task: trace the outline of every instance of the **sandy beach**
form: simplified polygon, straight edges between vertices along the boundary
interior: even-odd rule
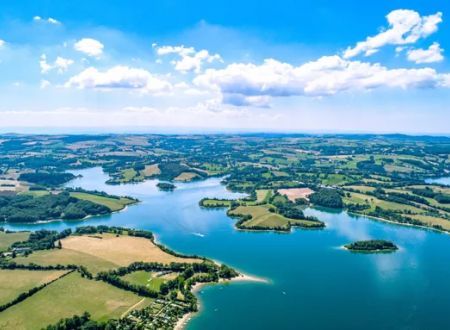
[[[225,280],[221,279],[218,283],[244,282],[250,282],[269,283],[268,279],[261,278],[254,276],[240,273],[237,277],[229,280]],[[179,319],[174,328],[174,330],[180,330],[184,329],[187,324],[196,312],[193,312],[186,314],[181,318]],[[197,283],[192,287],[192,291],[195,295],[203,286],[218,284],[216,283]]]

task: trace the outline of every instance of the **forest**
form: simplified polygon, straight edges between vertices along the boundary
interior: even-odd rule
[[[44,196],[36,197],[28,195],[0,196],[0,219],[5,222],[32,222],[56,219],[63,219],[67,220],[80,219],[84,218],[89,215],[101,215],[110,213],[111,211],[108,207],[85,200],[81,200],[70,196],[69,192],[62,192],[58,194],[49,194]]]
[[[394,251],[398,249],[398,247],[393,243],[389,241],[383,240],[369,240],[365,241],[359,241],[355,242],[345,245],[345,248],[352,251],[372,252],[375,251]]]

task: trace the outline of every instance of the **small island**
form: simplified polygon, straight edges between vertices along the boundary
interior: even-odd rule
[[[159,189],[159,190],[164,191],[171,191],[175,190],[176,186],[175,185],[170,183],[161,182],[156,185]]]
[[[364,241],[357,241],[346,245],[343,247],[350,251],[359,252],[368,252],[372,253],[377,252],[393,252],[399,249],[394,243],[384,240],[366,240]]]

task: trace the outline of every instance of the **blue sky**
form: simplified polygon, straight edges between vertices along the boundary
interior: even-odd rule
[[[246,131],[317,132],[389,132],[450,134],[450,67],[447,55],[450,50],[450,4],[443,0],[320,1],[126,1],[17,1],[3,0],[0,5],[0,131],[171,131]]]

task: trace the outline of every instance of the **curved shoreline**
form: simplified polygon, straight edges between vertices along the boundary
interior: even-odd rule
[[[14,226],[15,225],[35,225],[52,223],[61,222],[84,222],[93,218],[108,216],[109,216],[113,214],[123,212],[127,210],[129,206],[135,205],[141,202],[139,201],[134,202],[136,203],[131,203],[126,205],[122,208],[118,210],[105,214],[88,215],[83,218],[79,219],[69,219],[71,220],[63,219],[39,220],[40,221],[30,222],[4,222],[4,225]]]
[[[269,280],[262,278],[242,273],[238,273],[240,274],[236,277],[231,279],[226,280],[222,279],[217,282],[196,283],[192,288],[191,292],[195,294],[199,292],[202,287],[210,285],[229,283],[236,282],[253,282],[264,283],[268,284]],[[194,312],[190,312],[182,316],[177,322],[173,330],[184,330],[187,325],[194,315],[199,313],[199,311]],[[199,300],[197,296],[198,302]]]
[[[384,222],[397,225],[411,227],[417,228],[444,234],[450,235],[450,232],[445,230],[440,229],[427,226],[411,224],[409,223],[403,223],[390,220],[365,214],[362,214],[353,212],[345,211],[347,214],[356,216],[361,217],[365,217],[371,220],[380,222]]]

